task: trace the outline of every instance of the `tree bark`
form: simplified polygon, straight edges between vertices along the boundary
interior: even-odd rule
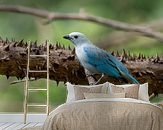
[[[78,61],[75,56],[74,51],[70,47],[65,49],[65,47],[60,45],[61,44],[56,44],[54,45],[50,44],[50,67],[49,65],[50,73],[50,80],[54,80],[58,83],[59,82],[66,82],[68,81],[75,84],[88,84],[88,82],[83,68]],[[135,78],[141,83],[149,82],[149,94],[153,93],[157,94],[158,93],[163,93],[163,60],[160,56],[152,57],[148,58],[143,55],[136,56],[132,56],[124,51],[121,55],[117,52],[116,55],[114,52],[113,55],[114,55],[121,59],[122,61],[126,66]],[[0,74],[2,75],[6,75],[7,79],[10,76],[15,76],[19,79],[23,79],[24,78],[26,74],[27,54],[27,43],[22,41],[13,41],[15,40],[10,41],[6,39],[5,41],[1,39],[0,40]],[[45,70],[46,68],[46,59],[39,57],[35,58],[31,58],[30,63],[30,69],[35,70]],[[39,45],[38,46],[36,42],[32,42],[34,43],[31,43],[31,54],[37,54],[39,55],[46,54],[46,45]],[[117,84],[124,84],[124,82],[123,82],[111,77],[105,76],[101,82],[101,83],[107,81]],[[46,78],[46,74],[44,73],[30,73],[29,77],[33,77],[37,79],[42,78]],[[98,79],[101,76],[99,75],[94,76]]]

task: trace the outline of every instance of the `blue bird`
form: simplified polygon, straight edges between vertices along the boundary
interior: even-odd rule
[[[89,71],[95,74],[100,73],[102,74],[101,78],[97,81],[99,82],[104,75],[104,74],[109,76],[114,77],[118,79],[123,80],[123,79],[131,81],[132,83],[139,84],[139,82],[131,75],[126,67],[115,57],[108,52],[103,50],[92,44],[92,42],[83,34],[79,32],[73,32],[65,36],[64,37],[64,38],[69,40],[74,44],[75,48],[75,52],[77,56],[78,59],[83,67]]]

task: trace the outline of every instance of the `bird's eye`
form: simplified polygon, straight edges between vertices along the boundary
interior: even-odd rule
[[[75,35],[74,38],[77,39],[78,37],[79,36]]]

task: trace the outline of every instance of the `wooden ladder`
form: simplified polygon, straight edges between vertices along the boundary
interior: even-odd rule
[[[30,49],[31,51],[30,46],[30,42],[28,45],[28,52],[27,63],[27,67],[25,81],[26,81],[25,84],[24,105],[24,123],[26,124],[27,119],[28,107],[46,107],[46,114],[49,115],[49,46],[47,41],[47,46],[46,50],[47,54],[41,55],[33,55],[29,54],[31,53]],[[46,88],[42,89],[44,88],[33,88],[29,87],[29,73],[47,73]],[[32,103],[33,104],[28,103],[28,99],[30,91],[31,92],[37,92],[39,91],[45,91],[46,93],[46,104],[42,104]],[[46,58],[47,68],[46,70],[30,70],[30,59],[33,57],[41,57]]]

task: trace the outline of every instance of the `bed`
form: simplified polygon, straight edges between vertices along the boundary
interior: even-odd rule
[[[115,85],[111,83],[107,82],[106,83],[97,85],[90,86],[78,85],[74,85],[70,83],[67,83],[67,88],[68,92],[67,99],[66,103],[61,105],[50,113],[43,126],[43,130],[163,130],[163,109],[149,102],[148,87],[148,83],[143,84],[139,85],[135,84],[123,85]]]
[[[60,106],[53,111],[51,113],[46,120],[43,126],[43,130],[163,130],[163,110],[157,106],[150,103],[135,99],[129,98],[94,98],[92,99],[88,99],[73,101],[75,102],[66,103]]]

